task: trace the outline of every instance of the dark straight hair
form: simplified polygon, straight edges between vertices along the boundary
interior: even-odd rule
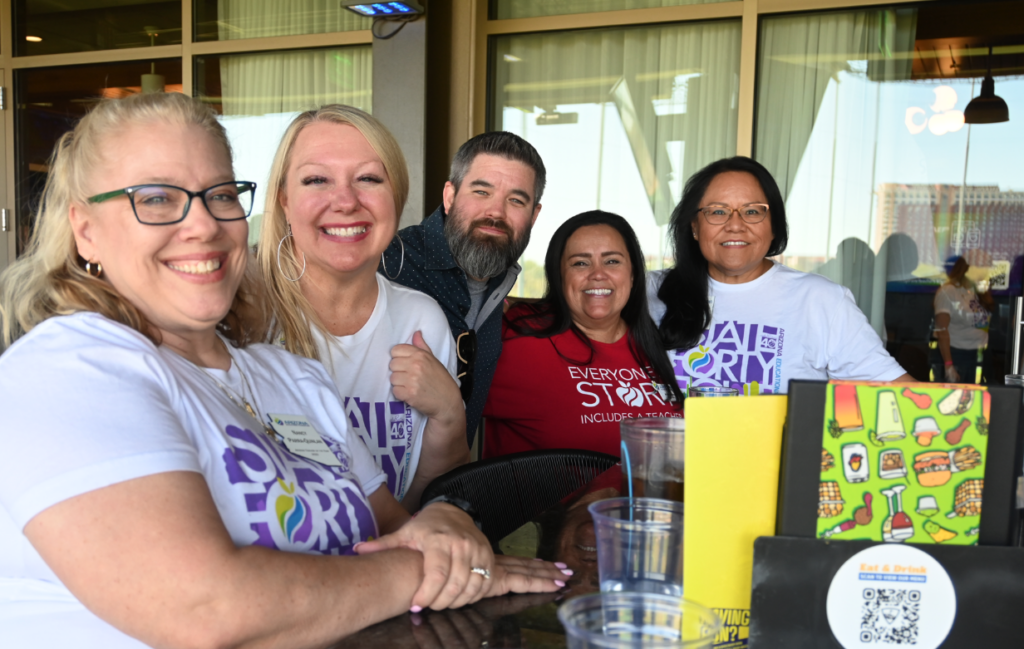
[[[711,324],[711,312],[708,301],[708,263],[701,251],[699,243],[693,236],[692,225],[700,216],[699,208],[708,187],[715,177],[726,172],[742,172],[751,174],[757,179],[768,201],[773,238],[766,256],[770,257],[783,253],[788,241],[788,229],[783,198],[777,184],[765,167],[748,157],[738,156],[719,160],[708,165],[690,177],[685,186],[682,198],[672,214],[670,228],[675,254],[675,266],[666,272],[657,296],[667,307],[659,328],[663,343],[669,349],[688,349],[697,345],[704,330]]]
[[[507,320],[510,327],[516,334],[540,338],[549,338],[569,330],[591,351],[588,359],[570,359],[554,346],[563,359],[576,364],[586,365],[593,361],[594,346],[584,332],[573,322],[564,291],[561,262],[569,238],[583,226],[608,225],[620,234],[628,251],[633,275],[629,298],[620,314],[628,328],[627,336],[631,354],[648,377],[656,383],[667,386],[672,400],[681,404],[683,398],[656,327],[649,313],[646,292],[645,260],[640,244],[634,231],[624,218],[616,214],[596,210],[579,214],[569,219],[558,228],[550,241],[545,260],[545,271],[548,287],[544,298],[537,303],[518,306],[509,312]]]

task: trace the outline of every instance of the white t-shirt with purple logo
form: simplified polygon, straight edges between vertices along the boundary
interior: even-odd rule
[[[87,611],[42,560],[21,530],[37,513],[74,496],[123,481],[169,471],[191,471],[203,474],[228,532],[237,545],[259,545],[285,551],[318,554],[352,554],[352,545],[378,533],[366,495],[381,487],[385,478],[362,441],[351,433],[335,387],[321,364],[264,344],[231,350],[234,361],[229,372],[198,367],[164,347],[157,347],[139,333],[91,312],[49,319],[34,328],[0,357],[0,410],[4,418],[0,440],[0,647],[139,647],[143,646]],[[226,394],[218,381],[238,396],[245,395],[261,415],[300,415],[315,427],[341,464],[332,467],[292,454]]]
[[[951,346],[960,349],[978,349],[987,345],[990,314],[980,301],[973,287],[969,286],[961,287],[946,283],[937,290],[934,300],[934,308],[936,315],[945,313],[950,315],[950,321],[947,328],[949,333]]]
[[[786,393],[790,379],[893,380],[906,372],[887,352],[848,289],[821,276],[802,272],[774,263],[771,269],[753,281],[741,284],[725,284],[709,278],[709,298],[712,308],[712,321],[695,348],[668,351],[680,388],[703,385],[737,387],[742,394]],[[664,316],[665,306],[657,297],[664,271],[648,275],[647,288],[650,312],[657,324]]]
[[[424,293],[391,282],[378,273],[378,298],[370,318],[357,333],[327,340],[314,328],[314,335],[324,364],[333,377],[343,401],[349,425],[363,440],[387,477],[387,486],[396,499],[402,500],[417,470],[423,444],[423,434],[428,418],[394,396],[390,379],[391,350],[397,344],[412,344],[414,332],[419,331],[435,356],[454,378],[456,374],[457,355],[447,319],[434,299]]]

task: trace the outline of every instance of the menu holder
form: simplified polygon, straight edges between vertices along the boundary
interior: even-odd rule
[[[795,380],[790,382],[787,421],[783,436],[776,532],[779,536],[819,537],[819,505],[822,501],[823,473],[826,457],[823,452],[822,435],[828,417],[830,426],[836,436],[850,433],[879,436],[898,423],[878,420],[865,421],[861,406],[849,392],[858,385],[873,386],[878,396],[893,389],[926,392],[941,384],[840,384],[831,399],[828,382]],[[972,535],[976,534],[978,545],[1005,546],[1018,544],[1020,518],[1016,500],[1017,477],[1022,473],[1022,437],[1019,419],[1021,400],[1020,387],[994,385],[986,387],[991,399],[985,419],[984,488],[981,497],[981,514]],[[943,529],[943,518],[932,516],[940,521],[931,525]],[[832,458],[836,465],[846,460],[841,456]],[[963,490],[982,481],[973,479]],[[959,386],[945,385],[951,392]],[[875,428],[865,431],[873,423]]]
[[[687,598],[714,609],[723,621],[723,629],[714,643],[715,649],[736,649],[746,646],[749,619],[750,585],[752,566],[752,544],[757,537],[772,533],[775,525],[780,448],[787,401],[786,395],[760,395],[740,398],[692,399],[687,401],[686,424],[686,458],[684,554],[684,592]]]
[[[832,581],[848,559],[868,548],[893,544],[858,541],[834,541],[776,536],[759,538],[754,542],[749,649],[789,649],[793,647],[814,647],[818,649],[843,649],[831,627],[827,612],[827,601]],[[973,649],[977,647],[1008,647],[1021,645],[1019,616],[1024,607],[1024,550],[1018,548],[933,545],[913,545],[915,549],[930,555],[946,570],[955,594],[955,613],[947,635],[940,645],[944,649]],[[848,610],[855,624],[864,624],[863,608],[855,605]],[[858,646],[880,646],[873,643]],[[922,607],[928,602],[922,598]]]

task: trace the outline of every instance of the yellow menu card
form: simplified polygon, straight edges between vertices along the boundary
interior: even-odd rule
[[[715,649],[747,647],[754,541],[758,536],[774,536],[775,528],[782,435],[787,409],[786,395],[763,395],[746,397],[687,399],[685,406],[686,429],[685,452],[684,597],[715,610],[723,620],[723,630],[715,641]]]

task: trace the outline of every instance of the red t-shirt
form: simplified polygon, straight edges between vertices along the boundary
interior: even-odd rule
[[[586,360],[591,352],[571,330],[550,338],[518,336],[504,324],[502,349],[484,411],[486,427],[483,458],[530,450],[571,448],[597,451],[620,456],[620,422],[625,419],[645,417],[680,417],[682,409],[665,403],[630,351],[628,335],[611,344],[593,341],[594,358],[587,366],[573,363],[565,359]]]

